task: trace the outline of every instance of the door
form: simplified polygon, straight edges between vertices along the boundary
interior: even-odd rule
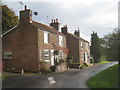
[[[51,50],[51,64],[53,67],[54,63],[54,50]]]

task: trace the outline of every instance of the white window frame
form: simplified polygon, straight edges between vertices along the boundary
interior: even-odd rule
[[[84,52],[82,52],[82,59],[84,62]]]
[[[63,54],[64,54],[62,50],[60,50],[59,53],[59,58],[62,59],[63,59]]]
[[[81,49],[83,49],[84,45],[83,47],[83,42],[81,42]]]
[[[48,49],[44,49],[44,59],[46,61],[44,62],[49,62],[50,61],[50,55],[49,50]],[[46,59],[45,57],[48,57],[49,59]],[[47,52],[47,53],[46,54],[46,52]]]
[[[49,43],[49,32],[45,31],[44,32],[44,43]]]
[[[59,35],[59,45],[62,46],[63,46],[63,36]]]
[[[86,43],[86,48],[89,49],[89,43]]]

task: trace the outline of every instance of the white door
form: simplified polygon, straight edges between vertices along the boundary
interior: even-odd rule
[[[54,50],[51,50],[51,65],[54,65]]]

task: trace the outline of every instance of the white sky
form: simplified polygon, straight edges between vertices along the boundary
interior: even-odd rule
[[[3,3],[7,4],[10,7],[15,11],[18,16],[19,14],[19,12],[22,8],[21,4],[18,2],[22,1],[25,5],[28,5],[28,8],[32,9],[33,12],[36,11],[38,12],[38,15],[36,16],[33,15],[33,20],[43,23],[48,24],[47,21],[47,15],[50,23],[51,19],[56,18],[58,18],[61,25],[62,26],[65,24],[67,24],[69,28],[69,32],[73,33],[78,27],[80,28],[81,36],[82,37],[90,42],[91,34],[93,30],[98,33],[99,37],[103,37],[104,35],[109,33],[113,31],[114,28],[117,28],[118,24],[118,1],[120,0],[3,0]]]

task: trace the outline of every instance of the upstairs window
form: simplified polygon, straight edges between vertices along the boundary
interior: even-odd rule
[[[62,46],[63,46],[63,38],[60,34],[59,36],[59,45]]]
[[[48,43],[49,41],[49,33],[45,31],[44,32],[44,43]]]
[[[83,42],[81,42],[81,49],[83,49]]]

